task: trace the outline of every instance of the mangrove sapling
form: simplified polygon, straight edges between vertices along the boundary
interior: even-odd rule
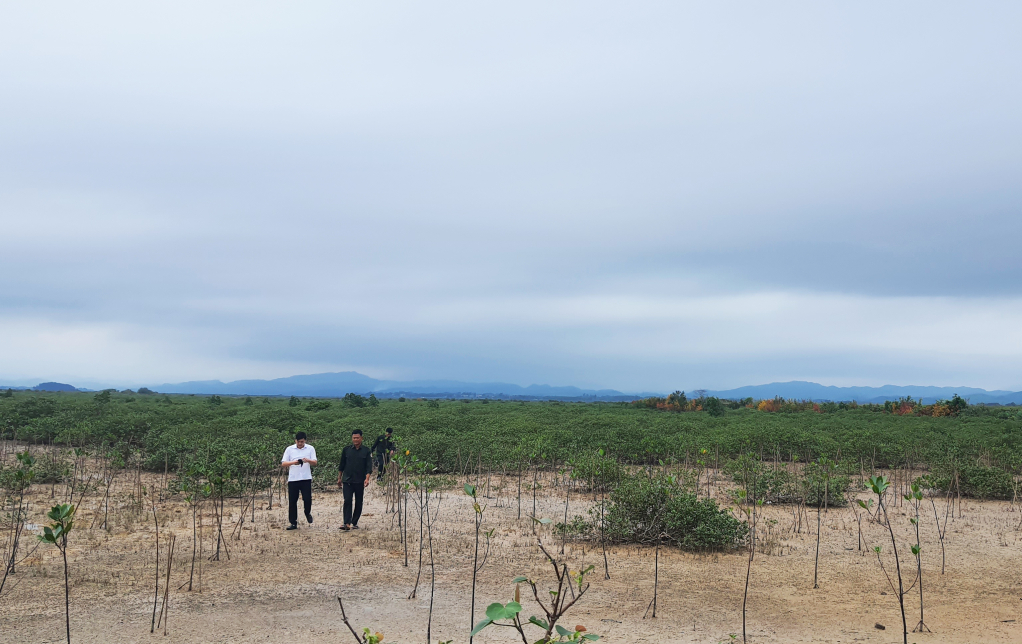
[[[493,528],[485,534],[486,542],[482,563],[479,562],[479,546],[481,526],[483,517],[484,508],[478,503],[476,486],[465,484],[464,488],[466,493],[471,497],[473,501],[475,532],[475,545],[473,565],[470,617],[470,629],[475,623],[475,604],[477,575],[484,565],[488,557],[490,546],[490,541],[494,532]],[[470,636],[470,644],[474,639]]]
[[[38,537],[40,541],[54,545],[60,550],[63,560],[65,588],[65,610],[67,643],[71,643],[69,613],[69,576],[67,558],[67,538],[74,525],[74,518],[76,507],[70,504],[62,504],[53,507],[46,516],[54,523],[44,527],[44,534]]]
[[[933,496],[930,497],[931,503],[935,518],[935,523],[941,548],[941,559],[942,563],[941,568],[941,575],[945,574],[945,538],[948,525],[949,514],[951,514],[953,520],[951,491],[949,489],[946,496],[945,513],[943,523],[941,523]]]
[[[821,457],[818,462],[824,490],[823,501],[823,512],[826,512],[829,494],[829,485],[834,463],[825,457]],[[816,548],[814,568],[814,589],[819,589],[818,578],[818,573],[819,557],[821,534],[821,509],[819,505],[817,507],[817,533]],[[819,500],[819,492],[816,499]]]
[[[898,583],[896,588],[887,572],[881,557],[881,546],[876,546],[874,550],[881,568],[885,575],[892,590],[896,593],[901,611],[903,626],[903,638],[904,644],[908,644],[907,632],[908,633],[904,599],[906,593],[900,568],[900,561],[893,527],[888,516],[884,497],[890,485],[890,480],[881,475],[871,477],[868,481],[868,486],[878,498],[878,514],[882,512],[884,521],[888,529],[893,549]],[[860,499],[859,503],[861,507],[866,508],[865,504]]]
[[[555,642],[597,641],[599,636],[588,632],[584,626],[578,625],[572,631],[557,623],[574,604],[578,602],[589,588],[589,584],[585,582],[585,576],[595,568],[591,565],[575,574],[569,572],[567,564],[558,560],[546,550],[538,537],[537,545],[554,570],[557,581],[557,590],[549,590],[550,602],[546,605],[540,598],[537,582],[524,576],[516,577],[511,582],[515,584],[514,599],[506,604],[492,603],[487,607],[486,616],[471,632],[472,637],[489,626],[509,627],[517,631],[523,644],[549,644]],[[532,590],[535,600],[545,615],[545,619],[533,615],[523,622],[521,615],[520,583],[526,583]],[[527,624],[544,630],[543,636],[536,641],[525,635],[525,628]],[[537,519],[533,517],[535,524],[547,525],[553,522],[549,519]]]
[[[668,535],[662,533],[657,537],[655,555],[654,582],[654,592],[653,597],[650,603],[647,607],[646,613],[652,608],[652,617],[656,619],[656,614],[658,595],[658,580],[659,558],[662,540],[663,537]],[[645,613],[642,619],[646,619],[646,615]]]
[[[762,500],[750,500],[747,490],[738,490],[739,509],[746,515],[750,529],[749,534],[749,543],[747,565],[747,572],[744,586],[742,608],[742,634],[743,642],[747,642],[747,607],[748,591],[750,583],[752,566],[756,548],[756,528],[758,515],[757,510],[762,504]],[[753,478],[753,489],[755,489],[755,478]],[[747,501],[750,507],[744,507]]]
[[[342,620],[353,636],[358,644],[381,644],[385,638],[382,632],[373,632],[368,628],[363,628],[363,633],[361,637],[350,623],[345,612],[342,599],[338,596],[338,600],[342,616]]]
[[[169,609],[168,603],[169,599],[170,576],[171,576],[173,558],[176,541],[176,535],[172,532],[169,537],[169,544],[163,600],[161,604],[157,626],[158,627],[162,624],[165,636],[167,633],[167,625]]]
[[[430,559],[431,584],[430,585],[430,599],[427,623],[427,644],[431,643],[431,627],[435,593],[436,566],[435,563],[432,533],[432,529],[433,525],[437,519],[439,511],[439,505],[443,499],[439,492],[436,496],[436,504],[432,516],[430,515],[429,496],[430,498],[429,480],[428,476],[424,478],[426,482],[425,489],[425,499],[426,525]]]
[[[565,496],[564,519],[564,523],[565,529],[562,533],[561,547],[559,554],[564,555],[565,551],[567,532],[568,513],[569,507],[571,485],[565,485]],[[568,473],[569,477],[573,478],[574,472],[572,464],[569,460],[568,466],[569,468]]]
[[[154,601],[151,624],[151,633],[155,633],[156,621],[156,613],[159,594],[159,582],[160,574],[159,563],[160,559],[159,538],[159,525],[155,500],[153,500],[152,507],[152,512],[154,520],[155,530],[156,555],[155,568],[156,569],[155,580]]]
[[[0,592],[2,592],[9,575],[16,574],[17,552],[24,527],[24,518],[27,513],[27,505],[24,499],[26,491],[31,484],[35,476],[34,466],[36,461],[27,450],[16,454],[16,459],[19,465],[13,474],[13,480],[12,491],[18,494],[16,503],[12,500],[12,509],[11,520],[7,542],[9,547],[5,552],[3,577],[0,581]]]
[[[917,561],[917,578],[919,586],[920,608],[920,620],[912,632],[933,632],[924,624],[923,613],[923,587],[921,563],[921,549],[919,527],[920,504],[923,497],[920,487],[917,483],[912,483],[910,493],[904,496],[905,500],[910,502],[915,512],[915,517],[909,520],[915,526],[916,539],[916,543],[911,549]]]

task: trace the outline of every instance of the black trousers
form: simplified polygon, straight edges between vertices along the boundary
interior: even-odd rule
[[[357,525],[362,512],[364,491],[363,481],[356,481],[354,482],[343,482],[343,495],[344,499],[343,510],[344,525]],[[351,506],[354,499],[354,508]]]
[[[385,474],[386,463],[387,457],[385,454],[376,454],[375,459],[377,471],[377,478],[378,480],[382,479]]]
[[[297,505],[299,493],[301,494],[304,504],[304,510],[306,515],[311,514],[312,500],[312,492],[311,479],[295,481],[288,481],[289,521],[291,525],[297,525]]]

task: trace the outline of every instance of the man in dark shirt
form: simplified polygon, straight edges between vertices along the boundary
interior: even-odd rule
[[[373,467],[370,449],[362,444],[362,432],[359,428],[352,432],[352,444],[342,450],[338,471],[338,486],[342,487],[344,499],[343,512],[344,524],[340,529],[345,530],[358,529],[358,522],[362,512],[364,488],[368,486]],[[354,508],[351,506],[354,498]]]
[[[377,473],[377,480],[381,480],[385,473],[386,467],[395,450],[396,447],[392,439],[393,428],[388,427],[385,434],[378,437],[374,442],[372,448],[374,455]]]

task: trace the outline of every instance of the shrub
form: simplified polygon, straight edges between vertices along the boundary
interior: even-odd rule
[[[342,400],[342,405],[346,407],[361,408],[367,404],[367,399],[360,395],[353,393],[346,393]]]
[[[305,407],[306,411],[322,411],[330,408],[332,403],[327,400],[311,400]]]
[[[681,485],[676,477],[661,473],[651,478],[641,476],[624,479],[611,493],[605,516],[605,529],[608,540],[621,543],[627,542],[652,544],[659,540],[692,550],[722,550],[736,547],[744,542],[748,533],[748,525],[721,508],[711,499],[699,499]]]
[[[1014,495],[1013,479],[1010,473],[1000,468],[949,462],[944,462],[934,467],[927,479],[927,484],[933,489],[946,493],[950,491],[956,491],[955,480],[955,472],[957,467],[958,479],[962,495],[982,499],[1012,499]]]

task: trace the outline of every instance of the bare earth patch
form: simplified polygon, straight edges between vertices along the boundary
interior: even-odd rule
[[[341,622],[336,597],[341,595],[353,624],[384,632],[388,642],[425,642],[431,571],[424,565],[417,598],[407,599],[415,580],[418,561],[418,520],[413,507],[407,568],[394,514],[388,513],[381,489],[371,490],[360,531],[340,532],[340,494],[333,491],[314,493],[314,524],[286,533],[286,506],[267,510],[265,496],[230,544],[230,560],[202,563],[202,590],[186,591],[192,553],[191,519],[186,503],[175,499],[158,504],[164,533],[176,532],[177,544],[172,573],[167,636],[150,634],[155,575],[152,516],[135,516],[124,489],[111,502],[111,531],[89,527],[101,501],[87,498],[68,550],[72,562],[71,623],[74,642],[351,642],[351,635]],[[857,525],[851,508],[830,509],[823,522],[819,589],[812,589],[815,534],[793,534],[791,509],[767,507],[761,530],[764,541],[753,567],[749,604],[750,642],[900,642],[900,613],[873,554],[858,552]],[[592,544],[568,543],[565,551],[572,567],[596,564],[590,591],[567,618],[567,626],[582,624],[608,642],[720,642],[741,631],[741,606],[746,554],[691,554],[665,548],[661,554],[658,618],[641,619],[653,592],[653,550],[648,547],[610,547],[610,580],[603,580],[601,550]],[[1022,642],[1022,576],[1019,516],[1006,502],[963,502],[964,514],[949,526],[946,574],[940,575],[940,550],[932,514],[921,522],[927,621],[933,634],[909,635],[912,643]],[[435,530],[436,574],[433,639],[468,642],[473,516],[470,500],[457,487],[444,494]],[[17,571],[15,587],[0,600],[0,642],[64,642],[62,570],[57,550],[41,545]],[[484,529],[496,528],[490,559],[478,577],[477,621],[488,603],[512,598],[511,578],[522,573],[547,582],[553,576],[538,554],[530,520],[531,498],[523,499],[523,519],[517,520],[514,482],[490,493]],[[49,487],[36,486],[31,493],[32,523],[40,524],[51,501]],[[563,518],[563,490],[539,498],[539,516]],[[890,514],[906,545],[910,542],[907,508],[895,507]],[[510,629],[490,629],[475,638],[478,643],[516,641]],[[879,526],[863,523],[867,546],[889,545]],[[573,495],[569,515],[584,514],[592,497]],[[907,595],[910,629],[918,620],[918,593]],[[203,552],[210,555],[211,531],[207,504]],[[227,518],[237,522],[239,509],[235,500]],[[523,599],[525,616],[539,611]],[[547,534],[543,542],[560,549],[556,538]],[[809,510],[810,528],[815,531],[815,511]]]

